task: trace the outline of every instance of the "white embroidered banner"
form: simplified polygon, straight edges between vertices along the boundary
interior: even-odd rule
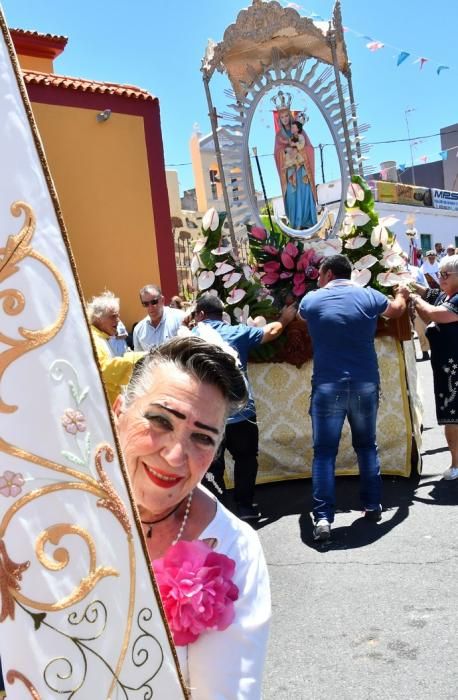
[[[187,697],[176,667],[176,659],[153,588],[152,578],[138,531],[93,350],[59,210],[4,19],[0,9],[0,529],[0,652],[9,700],[67,698],[84,700],[156,698],[171,700]]]

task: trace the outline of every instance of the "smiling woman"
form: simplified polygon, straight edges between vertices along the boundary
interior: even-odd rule
[[[148,552],[154,569],[184,676],[192,691],[193,700],[208,698],[255,700],[261,696],[261,681],[270,615],[270,595],[266,566],[257,534],[223,507],[200,483],[215,455],[222,437],[228,415],[242,408],[248,399],[245,382],[233,356],[197,337],[173,338],[151,352],[138,366],[124,397],[119,397],[115,405],[120,441],[144,530]]]

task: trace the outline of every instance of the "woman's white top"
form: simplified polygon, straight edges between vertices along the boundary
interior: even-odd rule
[[[184,678],[191,691],[192,700],[259,700],[261,696],[263,666],[265,659],[271,610],[269,579],[265,559],[257,533],[248,525],[239,519],[218,502],[215,517],[202,533],[198,539],[216,538],[215,551],[234,559],[236,566],[233,580],[239,590],[239,597],[235,604],[235,620],[226,630],[205,632],[193,643],[185,647],[177,647],[177,653]]]

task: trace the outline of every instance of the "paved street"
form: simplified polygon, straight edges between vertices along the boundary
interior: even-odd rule
[[[271,575],[273,603],[273,621],[264,688],[264,700],[299,700],[311,698],[338,698],[344,700],[379,700],[387,697],[398,700],[422,700],[456,698],[458,682],[456,619],[457,597],[455,579],[457,574],[458,482],[443,482],[440,475],[449,465],[443,432],[435,423],[430,362],[417,363],[425,404],[423,454],[423,469],[420,479],[384,478],[384,514],[381,524],[366,523],[359,512],[358,477],[340,478],[337,489],[338,508],[330,545],[318,547],[312,542],[311,483],[305,480],[266,485],[258,488],[259,503],[267,516],[259,530]]]

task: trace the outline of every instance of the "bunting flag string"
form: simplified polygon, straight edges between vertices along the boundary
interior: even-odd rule
[[[359,32],[345,25],[342,30],[346,33],[350,33],[366,42],[366,47],[372,54],[384,48],[394,49],[397,53],[396,60],[396,66],[399,67],[409,58],[413,58],[412,64],[418,64],[421,71],[427,62],[438,67],[434,70],[439,77],[443,70],[450,70],[452,66],[442,64],[430,58],[410,52],[367,35]],[[307,10],[304,6],[297,3],[286,0],[280,0],[283,6],[293,8],[299,12],[316,22],[327,22],[326,18],[316,12]]]

